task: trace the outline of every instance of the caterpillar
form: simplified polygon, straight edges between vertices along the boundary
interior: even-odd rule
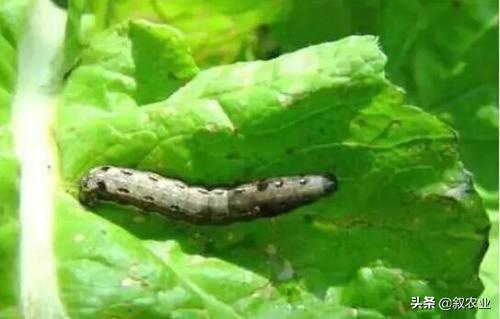
[[[189,186],[182,181],[163,177],[155,173],[110,166],[100,166],[89,171],[87,175],[82,178],[80,185],[80,200],[84,205],[93,206],[99,201],[111,201],[134,206],[144,211],[155,211],[169,218],[178,219],[197,224],[225,224],[241,221],[247,221],[262,217],[273,217],[290,211],[302,205],[312,202],[337,190],[337,181],[334,175],[311,175],[284,177],[265,179],[231,188],[216,188],[209,190],[201,187]]]

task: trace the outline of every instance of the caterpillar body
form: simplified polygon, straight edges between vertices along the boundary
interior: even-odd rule
[[[145,211],[155,211],[167,217],[198,224],[226,224],[239,221],[247,221],[262,217],[273,217],[290,211],[300,206],[316,200],[333,192],[337,189],[337,181],[334,175],[312,175],[272,178],[242,185],[232,188],[217,188],[209,190],[201,187],[189,186],[182,181],[163,177],[154,173],[110,166],[101,166],[90,170],[88,174],[82,178],[80,188],[80,200],[83,204],[91,206],[100,200],[111,201],[134,206]]]

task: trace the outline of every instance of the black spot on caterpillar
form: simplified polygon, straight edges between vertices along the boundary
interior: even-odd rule
[[[241,185],[234,188],[217,188],[210,190],[204,188],[189,186],[181,181],[163,177],[154,173],[110,166],[101,166],[90,170],[88,174],[82,178],[80,188],[80,200],[83,204],[91,206],[100,200],[117,202],[133,206],[146,211],[155,211],[167,217],[198,224],[226,224],[239,221],[247,221],[262,217],[273,217],[290,211],[300,206],[316,200],[337,190],[337,181],[334,175],[314,175],[283,177],[267,179]]]

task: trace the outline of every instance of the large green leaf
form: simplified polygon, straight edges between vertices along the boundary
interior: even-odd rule
[[[275,45],[285,52],[313,43],[334,40],[353,33],[369,33],[379,35],[384,49],[390,58],[387,68],[390,78],[404,87],[414,102],[437,115],[454,127],[459,133],[460,154],[466,166],[474,175],[475,182],[479,185],[483,200],[491,209],[492,229],[487,257],[482,266],[482,279],[486,284],[485,296],[498,305],[498,166],[498,2],[493,0],[479,1],[430,1],[422,0],[364,1],[329,0],[325,1],[293,1],[293,8],[288,17],[272,27]],[[480,311],[481,318],[496,318],[498,311],[497,305],[490,311]],[[318,21],[313,25],[310,21]]]
[[[74,200],[64,195],[59,198],[56,249],[59,254],[59,276],[62,297],[71,318],[121,317],[138,318],[321,318],[327,317],[379,319],[384,317],[381,313],[401,315],[405,318],[441,318],[434,310],[400,314],[400,305],[409,297],[433,294],[427,284],[408,275],[399,269],[391,269],[379,264],[361,269],[355,279],[344,288],[329,289],[323,301],[306,291],[302,286],[287,286],[277,290],[267,278],[220,259],[185,254],[176,241],[139,241],[122,229],[96,216],[82,210]],[[401,291],[390,298],[386,293],[395,289]],[[374,295],[380,298],[381,304],[377,304]]]
[[[164,101],[138,107],[134,89],[139,79],[129,75],[130,49],[124,48],[113,62],[106,53],[91,49],[86,61],[69,75],[64,89],[57,132],[63,174],[67,190],[76,196],[79,178],[95,165],[108,164],[135,167],[209,186],[234,184],[270,176],[329,172],[338,175],[340,188],[334,196],[275,219],[236,224],[225,227],[191,225],[144,215],[125,207],[109,204],[92,209],[117,225],[91,214],[86,214],[69,199],[63,199],[58,214],[56,239],[62,297],[70,313],[90,317],[96,315],[121,315],[130,310],[130,317],[205,316],[220,318],[248,315],[253,303],[240,309],[236,300],[252,298],[252,293],[240,287],[231,298],[223,286],[210,284],[210,277],[221,271],[228,277],[249,276],[249,286],[267,282],[277,296],[263,296],[258,303],[258,309],[281,305],[273,298],[286,299],[284,307],[299,303],[299,318],[313,318],[315,310],[325,307],[325,316],[354,316],[345,306],[367,308],[366,319],[392,315],[399,318],[428,317],[437,314],[409,311],[409,294],[397,302],[388,300],[379,308],[375,302],[382,292],[364,296],[361,288],[347,288],[356,270],[379,259],[427,281],[436,296],[477,296],[481,290],[477,271],[484,251],[489,223],[482,204],[458,158],[457,133],[437,118],[416,107],[405,104],[402,91],[386,80],[384,73],[386,59],[378,47],[376,38],[353,36],[334,42],[312,46],[270,61],[241,63],[213,68],[202,72]],[[87,79],[78,74],[82,68],[100,68],[93,80],[109,81],[108,73],[100,71],[112,64],[114,72],[129,78],[131,86],[114,86],[112,92],[129,98],[131,102],[118,105],[94,100],[86,104],[66,97],[76,95]],[[162,247],[164,240],[172,240],[187,253],[213,257],[216,262],[227,266],[201,268],[192,286],[187,271],[176,271],[175,261],[154,258],[148,249]],[[129,290],[122,286],[132,265],[152,276],[145,287],[135,277],[124,283],[140,285]],[[343,286],[352,292],[329,307],[329,298],[319,299],[311,295],[323,295]],[[180,293],[179,298],[159,300],[162,294]],[[159,286],[162,292],[151,297],[150,286]],[[474,313],[463,311],[457,317],[471,317]],[[217,300],[207,304],[205,294]],[[128,42],[130,32],[120,36]],[[98,48],[98,39],[89,48]],[[109,31],[95,37],[109,36]]]
[[[24,48],[28,86],[16,93],[18,49],[30,0],[0,0],[0,261],[0,318],[19,318],[19,306],[30,319],[41,313],[64,313],[75,318],[474,318],[474,311],[411,310],[411,297],[498,296],[498,231],[490,231],[490,248],[484,259],[489,225],[485,206],[493,223],[498,223],[498,140],[497,131],[498,7],[494,1],[429,1],[261,0],[119,1],[71,0],[66,38],[60,61],[52,61],[48,52],[56,46],[32,21],[28,39],[38,44]],[[103,164],[137,167],[205,186],[230,185],[278,175],[333,173],[339,178],[340,189],[332,196],[277,218],[222,226],[199,226],[161,218],[110,202],[86,209],[77,200],[79,179],[92,167]],[[57,100],[57,122],[54,129],[63,180],[56,198],[36,201],[45,207],[23,212],[23,253],[39,259],[47,280],[32,280],[33,260],[18,267],[18,162],[13,153],[10,132],[10,106],[14,92],[30,106],[34,119]],[[53,150],[47,145],[22,154],[23,181],[41,182],[30,171],[28,156],[43,163]],[[16,129],[16,140],[35,147],[37,142],[17,139],[31,129],[44,135],[51,123],[40,118]],[[55,261],[51,249],[38,252],[30,234],[38,224],[45,241],[54,245]],[[46,88],[54,89],[45,74],[60,76],[62,86],[55,99],[48,98]],[[231,64],[200,71],[194,61],[203,67],[272,56],[288,52],[273,60]],[[19,301],[17,287],[21,280],[26,300]],[[477,317],[492,319],[496,313],[482,310]],[[23,205],[38,194],[22,192]],[[52,203],[54,201],[54,230],[50,226]],[[53,280],[52,265],[56,264],[57,286]],[[345,36],[372,33],[380,38],[370,36]],[[478,276],[480,263],[484,291]]]
[[[326,1],[295,1],[289,17],[273,27],[273,34],[278,46],[285,52],[313,43],[333,40],[354,33],[370,33],[380,35],[381,45],[390,58],[387,69],[392,79],[407,90],[411,98],[422,107],[442,116],[460,132],[461,152],[468,167],[474,171],[476,178],[483,187],[495,190],[498,186],[498,174],[491,174],[498,169],[497,73],[498,67],[498,2],[493,0],[481,1],[431,1],[419,0],[413,1],[397,0],[388,2],[382,1],[360,1],[330,0]],[[321,21],[312,27],[308,21]]]

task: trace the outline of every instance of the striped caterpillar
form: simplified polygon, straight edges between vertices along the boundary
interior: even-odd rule
[[[80,199],[82,203],[91,206],[100,200],[111,201],[134,206],[145,211],[155,211],[165,216],[197,224],[226,224],[239,221],[247,221],[262,217],[271,217],[288,212],[300,206],[316,200],[336,190],[337,186],[336,178],[331,175],[314,175],[273,178],[241,185],[234,188],[217,188],[210,190],[204,188],[189,186],[179,180],[169,179],[153,173],[124,168],[108,166],[101,166],[90,170],[88,174],[82,178],[80,188]]]

